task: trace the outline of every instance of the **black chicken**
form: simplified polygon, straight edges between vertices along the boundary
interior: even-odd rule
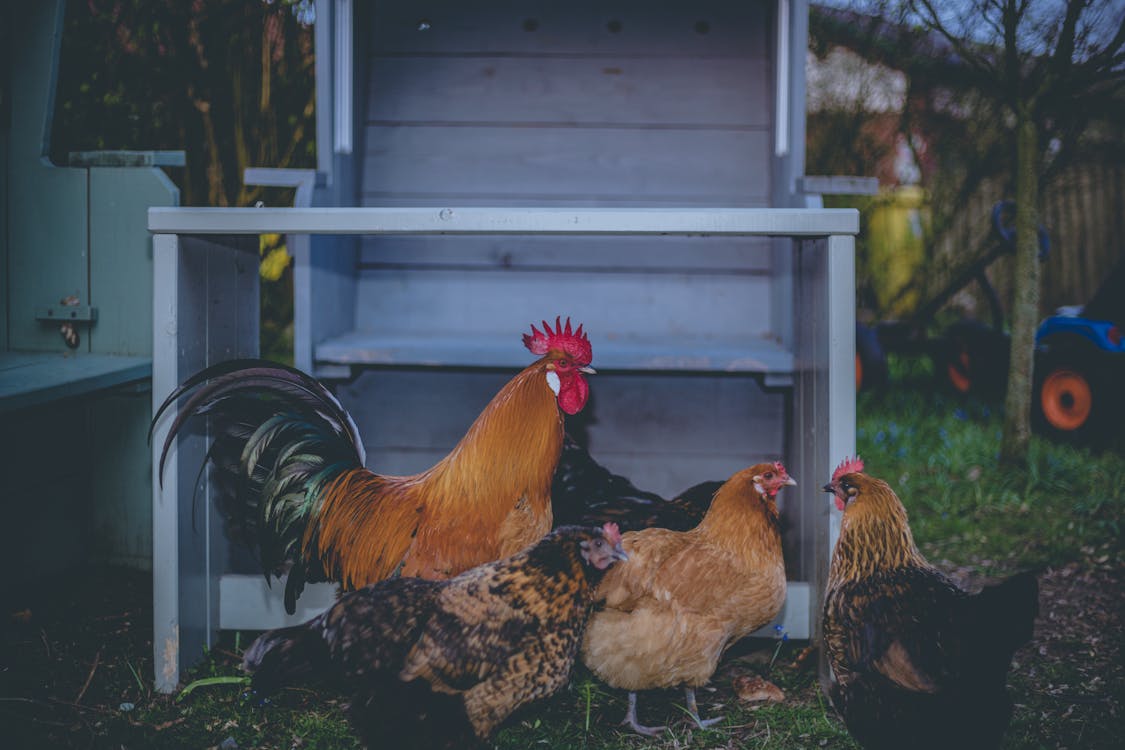
[[[594,460],[589,451],[567,434],[564,438],[563,446],[552,484],[552,505],[555,525],[575,524],[599,526],[609,522],[616,523],[623,533],[653,527],[684,531],[695,527],[707,512],[714,494],[722,485],[723,481],[708,481],[692,486],[669,501],[657,494],[639,489],[628,479],[612,472]]]

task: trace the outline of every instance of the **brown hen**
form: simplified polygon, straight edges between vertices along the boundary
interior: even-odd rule
[[[696,528],[682,532],[653,528],[623,534],[624,546],[630,560],[608,572],[597,593],[606,603],[591,619],[583,645],[583,658],[588,667],[607,684],[630,691],[626,723],[639,733],[653,735],[665,728],[640,725],[636,713],[636,691],[680,686],[685,689],[688,712],[701,728],[719,721],[701,719],[693,690],[710,680],[726,647],[777,617],[786,597],[786,579],[775,494],[784,486],[796,485],[780,462],[759,464],[736,473],[716,491],[708,512]]]

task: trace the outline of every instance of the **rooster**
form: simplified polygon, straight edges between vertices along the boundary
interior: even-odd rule
[[[605,599],[604,607],[592,616],[583,645],[583,661],[603,682],[630,691],[625,723],[638,733],[654,736],[665,728],[640,725],[636,712],[636,690],[683,686],[689,714],[701,729],[720,720],[700,718],[694,690],[712,678],[724,650],[744,636],[769,623],[779,614],[787,592],[776,496],[781,487],[796,485],[780,462],[759,464],[736,473],[718,489],[707,513],[697,527],[683,533],[654,528],[623,534],[624,548],[631,561],[609,571],[599,587],[598,596]]]
[[[252,674],[252,688],[262,697],[295,680],[321,677],[341,679],[352,698],[348,716],[366,744],[393,747],[460,747],[486,740],[509,715],[524,704],[552,695],[569,677],[593,602],[595,585],[609,566],[626,557],[617,528],[608,523],[603,529],[571,526],[558,528],[531,547],[507,559],[477,567],[445,581],[399,577],[344,594],[331,608],[304,624],[263,633],[244,655],[244,668]]]
[[[831,563],[823,617],[823,644],[836,682],[827,691],[853,737],[865,748],[998,748],[1011,716],[1012,704],[1005,691],[1006,676],[1014,651],[1030,639],[1038,607],[1038,584],[1033,573],[1022,573],[973,595],[963,591],[926,561],[915,546],[904,507],[888,483],[864,474],[861,459],[843,460],[824,489],[833,494],[836,506],[844,513]]]
[[[170,446],[187,419],[206,412],[216,418],[218,436],[207,453],[218,469],[219,504],[233,532],[242,534],[257,552],[264,573],[279,576],[288,571],[284,598],[286,610],[291,614],[306,581],[333,580],[349,591],[398,574],[440,580],[519,551],[547,533],[553,524],[549,490],[564,438],[563,413],[576,414],[587,404],[592,347],[581,325],[573,330],[569,319],[522,336],[524,345],[540,358],[514,377],[492,399],[451,452],[429,470],[410,476],[381,475],[364,468],[365,455],[355,424],[337,400],[322,384],[293,368],[259,360],[241,360],[218,364],[197,373],[168,396],[153,418],[153,426],[171,405],[191,393],[170,427],[160,459],[160,475]]]

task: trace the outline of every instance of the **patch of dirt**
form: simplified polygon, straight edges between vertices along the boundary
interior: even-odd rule
[[[6,747],[143,747],[164,732],[185,730],[184,723],[208,721],[182,712],[169,698],[152,694],[152,643],[151,576],[131,571],[94,569],[72,572],[22,592],[7,592],[0,615],[0,734]],[[1125,571],[1120,567],[1073,565],[1045,570],[1040,576],[1041,608],[1032,643],[1017,652],[1009,684],[1018,707],[1004,747],[1107,748],[1120,746],[1125,680],[1122,646],[1125,605]],[[817,655],[801,654],[801,643],[786,643],[779,650],[767,642],[736,647],[710,685],[698,695],[705,714],[719,714],[737,705],[737,684],[764,672],[777,653],[773,673],[782,678],[787,702],[817,703],[818,698],[812,674]],[[678,690],[645,695],[643,708],[647,721],[673,716],[683,696]],[[732,729],[731,741],[763,739],[763,726]],[[623,712],[623,696],[614,696],[611,713],[594,720],[616,723]],[[951,573],[966,582],[965,570]]]

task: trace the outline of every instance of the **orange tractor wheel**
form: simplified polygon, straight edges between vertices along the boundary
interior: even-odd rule
[[[1071,432],[1081,428],[1089,421],[1093,407],[1093,390],[1088,380],[1082,373],[1068,369],[1056,369],[1044,378],[1039,393],[1040,405],[1044,419],[1055,429],[1066,432]]]

